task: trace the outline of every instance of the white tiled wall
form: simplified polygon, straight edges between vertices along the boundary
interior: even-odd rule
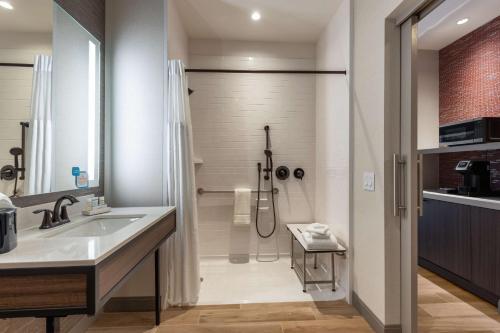
[[[30,117],[30,111],[32,87],[32,68],[4,67],[0,67],[0,167],[7,165],[14,165],[13,157],[8,151],[13,147],[21,147],[21,127],[19,123],[22,121],[29,121]],[[0,62],[8,62],[1,59],[10,59],[16,52],[20,58],[26,57],[26,51],[10,50],[0,49]],[[14,181],[8,181],[0,180],[0,192],[11,195],[14,185]],[[22,191],[23,182],[21,181],[18,186]],[[27,62],[32,63],[34,59],[30,58]]]
[[[21,127],[19,123],[22,121],[29,121],[30,117],[30,113],[32,88],[32,68],[6,67],[0,67],[0,167],[14,164],[13,156],[8,151],[13,147],[21,147]],[[33,34],[29,33],[0,33],[0,62],[9,63],[33,63],[35,54],[51,54],[51,37],[50,33]],[[0,192],[11,196],[14,185],[14,181],[2,181],[0,183]],[[22,194],[23,186],[23,182],[19,181],[18,187]]]
[[[302,182],[292,177],[286,181],[275,180],[275,185],[280,191],[276,202],[278,207],[280,224],[280,251],[286,254],[289,250],[289,236],[283,227],[286,223],[310,221],[314,219],[315,169],[315,77],[308,75],[226,74],[208,74],[190,73],[188,86],[196,92],[190,97],[194,135],[195,155],[203,160],[203,164],[196,166],[196,185],[207,190],[232,190],[237,187],[257,188],[257,162],[265,163],[265,137],[264,126],[269,125],[271,129],[271,139],[275,168],[281,165],[288,166],[292,171],[299,166],[306,170],[306,176]],[[210,52],[210,47],[197,47],[197,42],[207,46],[207,41],[191,42],[190,68],[273,69],[315,69],[314,45],[279,45],[264,43],[249,43],[246,53],[244,43],[226,43]],[[198,197],[200,244],[201,256],[252,254],[256,252],[257,240],[254,221],[250,227],[232,227],[233,194],[205,194]],[[260,240],[263,254],[276,252],[275,240],[265,241]],[[272,210],[262,213],[262,228],[266,231],[272,224]],[[262,183],[270,189],[269,182]],[[203,54],[197,53],[197,49],[203,50]],[[298,52],[282,52],[286,49]],[[269,200],[263,206],[271,206]]]

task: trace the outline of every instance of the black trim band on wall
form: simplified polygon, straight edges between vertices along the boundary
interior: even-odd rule
[[[33,68],[34,66],[33,64],[17,63],[0,63],[0,67],[20,67],[29,68]]]
[[[186,69],[185,72],[188,73],[238,73],[261,74],[316,74],[325,75],[332,74],[343,75],[347,75],[347,70],[327,71],[300,70],[247,70],[225,69]]]

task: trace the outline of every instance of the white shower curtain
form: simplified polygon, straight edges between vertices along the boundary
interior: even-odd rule
[[[53,130],[52,125],[52,106],[51,102],[52,94],[52,57],[44,55],[36,55],[34,63],[31,108],[31,120],[29,130],[29,138],[28,140],[30,149],[28,156],[28,194],[38,194],[50,192],[51,188]]]
[[[166,205],[177,207],[177,228],[175,233],[161,250],[167,264],[163,271],[164,293],[163,307],[192,305],[197,302],[200,288],[200,281],[198,247],[198,221],[197,216],[193,156],[193,140],[187,81],[183,63],[179,60],[170,60],[168,64],[168,81],[166,127],[166,153],[165,157],[166,175]]]

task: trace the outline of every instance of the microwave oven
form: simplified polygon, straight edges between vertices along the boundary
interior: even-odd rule
[[[452,123],[440,126],[439,131],[439,141],[441,146],[453,146],[484,143],[491,142],[500,141],[500,117],[484,117],[470,120]]]

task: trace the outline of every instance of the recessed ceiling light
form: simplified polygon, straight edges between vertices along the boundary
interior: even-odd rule
[[[457,21],[457,25],[461,25],[467,23],[469,19],[468,18],[465,18],[461,19]]]
[[[14,9],[12,5],[7,1],[0,1],[0,7],[4,8],[5,9],[12,10]]]
[[[257,21],[259,21],[261,19],[261,15],[258,11],[254,11],[256,12],[253,12],[251,16],[252,20]]]

